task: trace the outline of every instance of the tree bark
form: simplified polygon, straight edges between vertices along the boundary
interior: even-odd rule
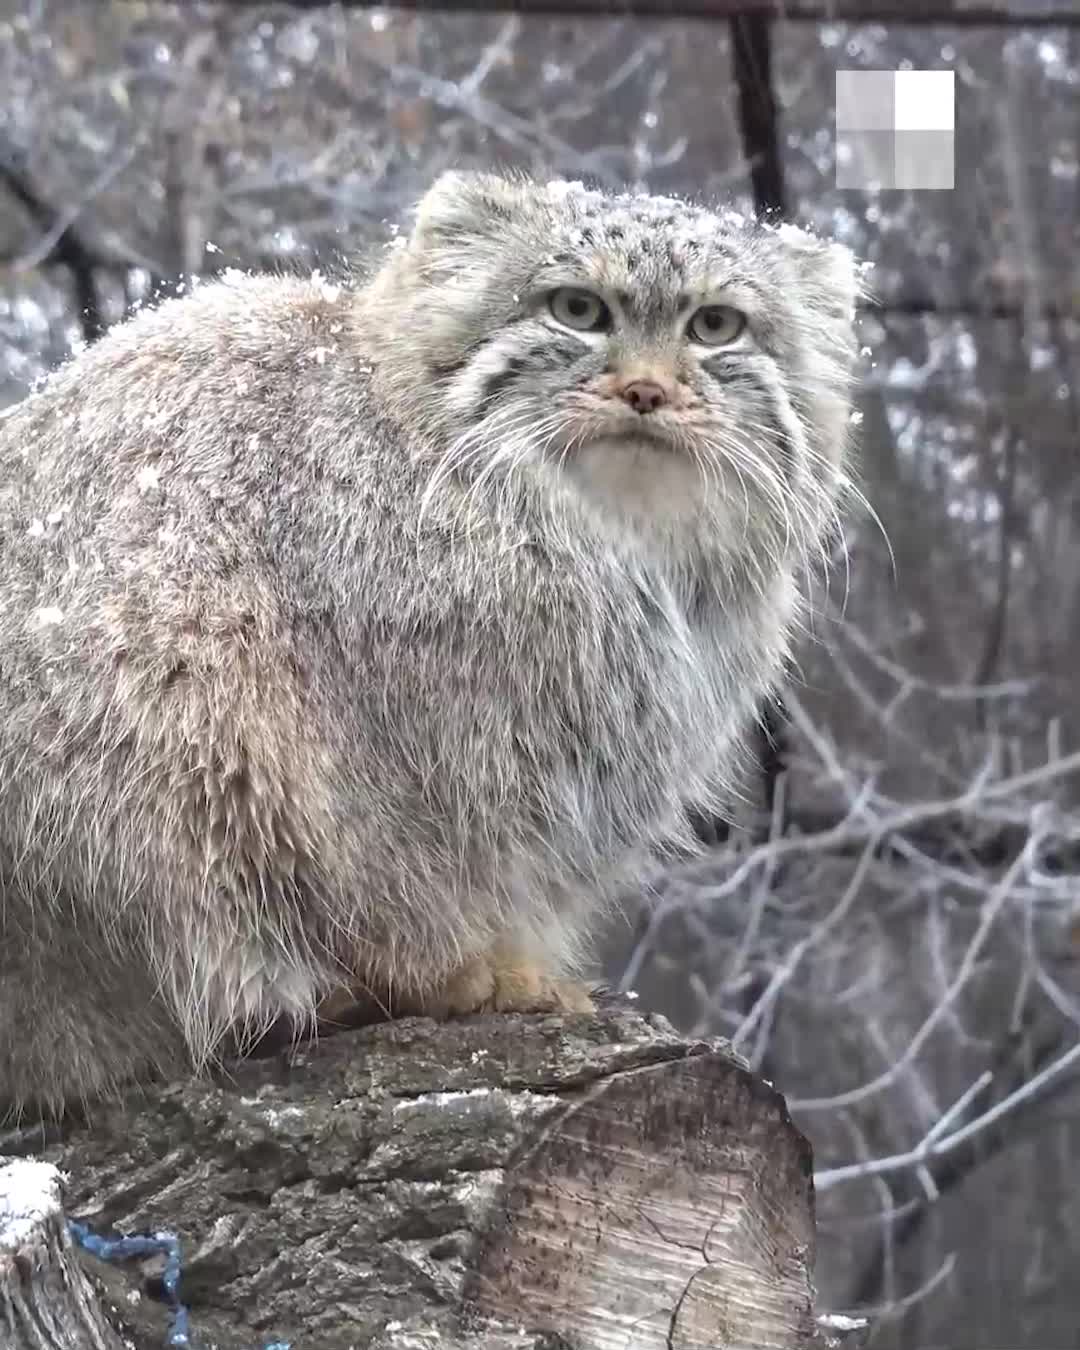
[[[489,1016],[441,1024],[417,1018],[343,1032],[310,1045],[233,1065],[229,1075],[162,1086],[95,1111],[92,1122],[67,1127],[41,1154],[66,1174],[66,1210],[100,1234],[174,1231],[184,1246],[180,1297],[190,1310],[193,1346],[248,1350],[274,1340],[298,1350],[571,1350],[779,1350],[827,1343],[816,1329],[811,1280],[814,1238],[810,1147],[791,1123],[782,1098],[719,1042],[687,1042],[662,1020],[615,1008],[591,1017]],[[57,1204],[18,1230],[0,1199],[0,1350],[161,1349],[169,1313],[160,1297],[161,1257],[112,1268],[71,1246]],[[60,1304],[80,1301],[102,1321],[99,1333],[29,1330],[24,1305],[62,1329]]]

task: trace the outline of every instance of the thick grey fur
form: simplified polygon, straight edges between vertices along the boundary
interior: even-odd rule
[[[684,832],[683,805],[715,797],[731,780],[739,736],[780,671],[802,611],[799,580],[833,522],[844,479],[857,272],[846,248],[670,199],[486,175],[443,176],[420,203],[412,236],[387,253],[371,281],[334,287],[315,278],[229,276],[127,321],[71,361],[0,423],[0,1116],[53,1109],[152,1074],[205,1064],[236,1029],[254,1032],[282,1014],[309,1023],[320,1000],[344,982],[367,985],[397,1008],[435,1008],[457,969],[502,940],[557,977],[582,969],[590,927],[658,841]],[[584,286],[605,297],[617,316],[611,333],[572,333],[551,317],[546,297],[561,285]],[[748,314],[747,332],[722,352],[688,340],[686,314],[717,297]],[[615,396],[617,380],[635,374],[665,380],[679,404],[643,419]]]

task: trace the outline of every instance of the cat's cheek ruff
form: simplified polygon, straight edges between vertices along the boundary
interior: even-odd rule
[[[492,410],[491,406],[501,390],[505,389],[516,378],[521,368],[521,342],[512,340],[512,334],[507,334],[482,346],[450,380],[446,389],[446,402],[448,409],[463,419],[471,420]]]

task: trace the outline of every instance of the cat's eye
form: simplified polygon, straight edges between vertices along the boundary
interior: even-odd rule
[[[740,336],[746,325],[746,317],[742,312],[732,307],[723,305],[706,305],[698,309],[689,320],[687,331],[692,340],[707,346],[727,346]]]
[[[552,292],[549,298],[549,306],[552,316],[565,327],[580,331],[601,331],[610,327],[611,315],[606,303],[588,290],[571,287],[562,287]]]

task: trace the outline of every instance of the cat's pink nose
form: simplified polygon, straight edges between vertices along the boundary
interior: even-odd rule
[[[640,414],[651,413],[663,407],[669,401],[667,394],[661,385],[654,381],[643,379],[635,379],[621,387],[619,391],[621,398]]]

